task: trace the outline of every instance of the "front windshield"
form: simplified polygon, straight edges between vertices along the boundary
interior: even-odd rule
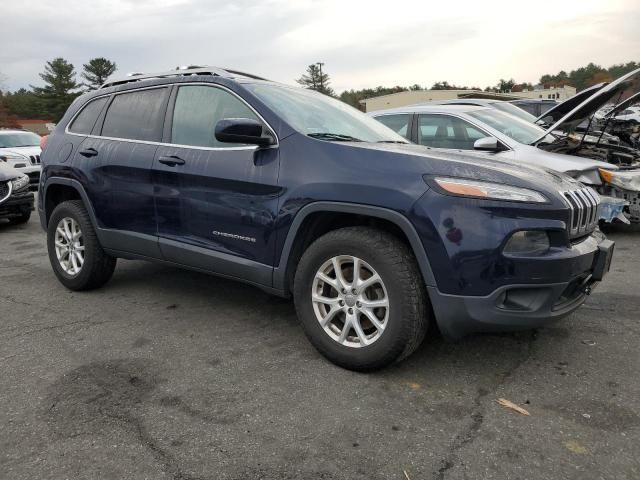
[[[34,133],[28,132],[18,132],[14,133],[0,133],[0,148],[8,148],[23,147],[40,146],[40,137]]]
[[[486,124],[505,135],[520,143],[526,144],[530,144],[545,134],[545,130],[534,124],[521,119],[513,115],[494,109],[484,109],[469,111],[468,115]],[[555,137],[548,135],[541,141],[545,143],[554,141]]]
[[[491,103],[492,107],[518,117],[530,123],[534,123],[536,118],[536,117],[515,105],[511,103],[499,101]]]
[[[246,87],[293,128],[303,134],[323,140],[341,141],[388,142],[408,143],[405,139],[387,127],[352,107],[338,100],[311,90],[281,85],[265,84],[251,84]]]

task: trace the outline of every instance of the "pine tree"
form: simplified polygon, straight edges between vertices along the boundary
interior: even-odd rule
[[[117,67],[115,63],[103,57],[92,58],[88,63],[83,65],[83,71],[81,75],[88,83],[83,84],[91,90],[98,89],[106,80],[110,76],[115,72]]]
[[[37,97],[41,99],[45,113],[55,122],[60,120],[69,106],[80,93],[73,91],[78,89],[79,85],[75,80],[75,73],[74,66],[64,59],[60,57],[46,63],[44,73],[39,74],[42,79],[45,83],[45,87],[39,87],[31,86]]]
[[[333,89],[329,86],[330,82],[330,78],[328,74],[322,72],[322,67],[325,63],[318,62],[318,63],[309,65],[305,73],[297,82],[301,85],[309,89],[312,89],[324,94],[331,96],[335,95]]]
[[[17,122],[16,123],[17,118],[13,115],[10,114],[8,109],[6,105],[5,99],[2,92],[0,90],[0,128],[18,128],[19,126]]]

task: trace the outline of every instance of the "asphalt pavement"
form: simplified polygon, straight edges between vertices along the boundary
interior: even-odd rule
[[[54,278],[46,252],[45,237],[35,216],[24,227],[0,224],[0,479],[212,479],[368,479],[640,479],[640,228],[618,228],[608,234],[617,244],[611,273],[575,314],[547,328],[516,334],[470,336],[455,345],[432,337],[408,360],[371,375],[342,370],[325,360],[308,343],[296,319],[292,303],[268,295],[252,287],[196,273],[138,261],[119,261],[113,280],[100,290],[82,293],[68,292]],[[529,417],[496,403],[502,397],[528,410]]]

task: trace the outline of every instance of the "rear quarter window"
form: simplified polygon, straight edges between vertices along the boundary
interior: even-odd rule
[[[168,88],[155,88],[116,95],[108,108],[102,129],[102,136],[115,138],[130,139],[145,141],[160,141],[162,137],[162,129]]]
[[[103,97],[91,101],[85,105],[78,115],[74,119],[69,128],[69,132],[86,135],[90,134],[103,108],[108,101],[108,97]]]

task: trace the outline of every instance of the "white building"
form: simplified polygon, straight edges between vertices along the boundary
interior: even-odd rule
[[[504,94],[498,94],[476,90],[426,90],[406,91],[365,99],[360,101],[362,109],[367,112],[399,107],[432,101],[457,99],[465,96],[474,95],[482,96],[483,98],[492,97],[499,98],[505,100],[512,100],[521,98],[538,99],[553,99],[559,101],[563,101],[575,95],[576,91],[575,87],[568,86],[546,89],[541,86],[530,90],[518,92],[511,92]]]

